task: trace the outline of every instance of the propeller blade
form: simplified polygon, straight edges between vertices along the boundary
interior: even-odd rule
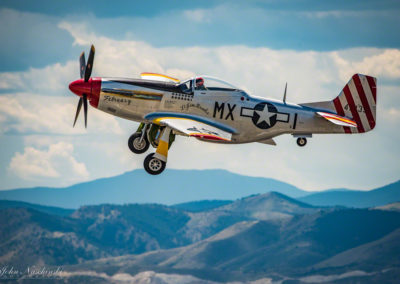
[[[88,59],[87,64],[85,69],[84,80],[86,82],[88,81],[91,75],[93,67],[94,56],[95,54],[95,48],[93,44],[91,47],[91,48]]]
[[[80,98],[78,104],[76,112],[76,114],[73,126],[74,127],[76,123],[78,117],[82,106],[82,102],[83,100],[84,99]]]
[[[87,98],[86,94],[83,94],[83,98],[84,112],[85,128],[87,127],[87,113],[88,111]]]
[[[83,79],[84,77],[86,66],[85,55],[83,51],[80,56],[80,78]]]

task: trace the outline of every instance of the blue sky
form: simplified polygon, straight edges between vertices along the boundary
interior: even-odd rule
[[[133,156],[127,148],[126,141],[138,124],[109,116],[93,109],[89,109],[89,128],[85,131],[81,125],[73,129],[72,124],[77,98],[68,91],[68,83],[78,77],[78,56],[83,49],[87,52],[91,42],[96,45],[94,76],[111,76],[138,77],[141,71],[162,72],[181,78],[195,74],[207,74],[220,77],[244,88],[255,95],[281,99],[285,82],[289,81],[288,100],[296,103],[330,99],[336,96],[352,74],[360,72],[378,77],[378,126],[372,133],[355,136],[320,135],[313,138],[305,149],[298,149],[292,136],[277,137],[277,148],[259,144],[227,146],[205,144],[185,138],[179,138],[170,156],[169,168],[222,168],[244,174],[277,178],[308,190],[344,187],[367,189],[400,179],[400,157],[398,128],[400,116],[400,38],[397,33],[400,28],[400,5],[398,1],[158,1],[149,2],[120,1],[111,5],[105,1],[2,1],[0,5],[0,30],[2,41],[0,48],[0,125],[0,169],[1,189],[42,185],[63,186],[78,182],[121,173],[142,166],[143,156]]]

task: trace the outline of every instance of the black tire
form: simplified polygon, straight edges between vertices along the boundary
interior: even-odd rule
[[[140,154],[146,152],[148,149],[150,145],[150,144],[147,138],[147,135],[144,135],[142,142],[142,143],[139,144],[140,139],[142,134],[141,132],[137,132],[130,136],[130,137],[128,141],[128,146],[131,151],[136,154]]]
[[[297,145],[301,147],[304,147],[307,143],[307,139],[302,137],[298,137],[300,138],[297,138]]]
[[[159,160],[159,159],[154,157],[154,153],[151,153],[145,158],[144,163],[144,168],[146,171],[148,173],[152,175],[157,175],[163,172],[166,166],[166,163],[163,161]]]

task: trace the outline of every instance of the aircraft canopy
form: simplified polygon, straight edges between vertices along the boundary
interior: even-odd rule
[[[197,76],[184,81],[180,84],[181,90],[189,92],[193,90],[225,91],[241,91],[240,89],[236,87],[229,83],[217,78],[208,76]]]

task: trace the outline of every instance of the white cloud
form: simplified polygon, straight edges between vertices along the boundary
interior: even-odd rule
[[[41,68],[31,68],[27,71],[15,72],[4,72],[0,73],[0,89],[9,90],[25,91],[56,96],[60,96],[69,93],[68,86],[69,82],[79,77],[79,73],[78,60],[76,61],[70,61],[65,64],[58,63]]]
[[[212,19],[208,18],[209,11],[204,9],[197,9],[195,10],[187,10],[183,12],[184,17],[189,20],[200,23],[210,23]]]
[[[382,79],[399,79],[400,69],[400,49],[390,49],[363,48],[329,52],[274,50],[267,48],[254,48],[243,46],[224,46],[212,48],[204,47],[171,47],[157,48],[141,41],[115,40],[100,36],[95,36],[74,23],[62,22],[59,27],[68,31],[79,42],[88,45],[93,42],[96,46],[96,55],[94,73],[98,76],[138,77],[140,73],[146,71],[164,73],[183,79],[194,74],[208,74],[222,78],[248,90],[255,95],[281,99],[285,82],[289,82],[288,98],[298,102],[334,98],[353,74],[358,73],[368,74]],[[336,85],[336,89],[331,88]]]
[[[183,79],[196,74],[208,74],[223,78],[248,90],[252,93],[259,96],[281,98],[285,82],[289,82],[288,99],[295,98],[294,102],[301,102],[334,97],[354,73],[362,73],[375,76],[379,79],[400,80],[400,50],[394,49],[358,48],[329,52],[274,50],[267,48],[254,48],[243,46],[224,46],[212,48],[204,47],[168,47],[160,48],[154,47],[144,42],[131,40],[115,40],[102,36],[95,35],[84,23],[68,22],[64,21],[59,24],[60,28],[69,32],[73,37],[76,45],[83,45],[82,49],[87,52],[90,44],[94,43],[96,47],[96,53],[93,76],[105,76],[138,77],[140,73],[146,71],[164,73]],[[64,64],[57,63],[40,69],[31,68],[27,71],[19,72],[8,72],[0,73],[0,89],[13,89],[55,96],[60,95],[72,95],[68,89],[68,83],[78,77],[78,59]],[[337,89],[331,89],[334,84]]]
[[[144,155],[134,155],[127,146],[127,141],[131,133],[134,132],[138,124],[127,121],[123,122],[125,135],[123,135],[88,133],[84,135],[53,135],[35,134],[22,136],[24,147],[20,150],[16,150],[22,155],[26,148],[31,148],[44,152],[52,145],[57,144],[61,142],[73,146],[73,156],[80,162],[84,163],[90,173],[90,179],[95,179],[114,176],[133,169],[142,168]],[[69,179],[70,176],[62,175],[57,178],[45,179],[46,178],[38,179],[21,180],[19,187],[44,186],[59,187],[60,185],[67,186],[79,182],[86,181],[89,177],[83,176],[77,176],[73,179]],[[8,185],[3,188],[10,188]],[[9,161],[5,161],[9,166]],[[9,169],[8,173],[13,173]]]
[[[43,150],[32,147],[26,147],[23,153],[15,153],[14,157],[11,160],[9,167],[9,171],[21,178],[29,180],[52,179],[60,179],[63,181],[73,181],[85,179],[90,176],[84,163],[77,161],[73,155],[74,149],[73,145],[65,142],[60,142],[58,143],[49,145],[48,149]]]
[[[389,116],[394,120],[398,122],[399,120],[400,122],[400,111],[399,109],[391,108],[390,108],[388,112]]]
[[[319,19],[332,18],[350,18],[373,17],[387,17],[392,15],[394,11],[388,10],[374,10],[337,10],[315,11],[311,11],[301,12],[303,11],[296,12],[296,11],[291,14],[295,15],[299,14],[297,15],[303,16],[309,18],[315,18]]]
[[[87,132],[84,128],[83,117],[83,110],[82,110],[75,129],[72,126],[78,101],[78,97],[55,97],[43,96],[30,93],[19,93],[15,94],[4,95],[0,96],[0,133],[5,133],[9,132],[18,133],[41,133],[64,134],[74,135],[75,134],[82,134]],[[122,130],[115,118],[97,110],[90,108],[88,112],[88,132],[122,134]]]
[[[400,49],[374,49],[374,54],[370,54],[371,50],[365,49],[361,49],[362,53],[368,53],[368,56],[363,57],[359,60],[349,60],[349,58],[359,56],[360,49],[351,49],[345,51],[331,52],[330,54],[340,73],[340,77],[343,81],[356,72],[359,73],[370,74],[379,78],[400,80]]]
[[[62,29],[64,29],[71,33],[74,39],[74,45],[87,45],[99,38],[92,32],[89,32],[89,28],[87,26],[84,22],[76,22],[72,23],[64,21],[63,21],[59,23],[58,27]]]
[[[331,10],[329,11],[322,11],[302,12],[297,12],[299,15],[304,16],[308,18],[315,18],[319,19],[330,18],[335,18],[354,17],[358,17],[368,15],[369,11],[356,11],[336,10]]]

